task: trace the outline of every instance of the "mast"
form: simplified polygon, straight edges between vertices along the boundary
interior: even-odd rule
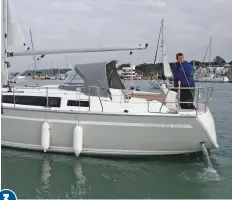
[[[160,28],[158,40],[157,45],[155,56],[154,62],[154,66],[155,66],[158,52],[159,45],[160,37],[162,32],[163,22],[165,20],[162,19]],[[158,78],[158,77],[157,76],[157,78]]]
[[[2,42],[3,40],[2,51],[3,55],[2,60],[3,73],[2,74],[3,81],[3,85],[7,85],[8,83],[8,73],[7,56],[7,35],[8,37],[7,32],[8,34],[7,27],[7,12],[8,8],[7,10],[8,5],[7,4],[7,0],[2,0],[2,19],[3,21],[2,30],[3,28],[2,33]]]
[[[211,54],[211,48],[212,42],[212,38],[210,38],[209,47],[209,66],[210,68],[210,64]]]
[[[2,19],[1,24],[2,22],[1,37],[2,44],[1,48],[2,46],[1,52],[2,50],[1,61],[1,77],[2,83],[4,86],[4,79],[5,63],[5,53],[4,55],[5,49],[5,29],[4,24],[5,24],[4,20],[5,22],[4,9],[5,11],[4,6],[4,0],[2,0],[1,3],[1,9],[2,7],[1,14],[1,21]]]
[[[164,39],[163,25],[164,20],[162,18],[162,25],[161,23],[162,30],[161,34],[162,32],[161,41],[161,45],[162,59],[162,68],[163,70],[162,70],[164,74]]]
[[[31,43],[32,49],[34,52],[34,46],[33,41],[31,28],[30,27],[30,31]],[[35,66],[35,76],[36,74],[37,68],[37,64],[35,55],[33,55],[33,58]]]
[[[154,64],[155,65],[158,51],[159,43],[162,29],[163,22],[163,18],[162,20],[160,28],[160,30],[158,39],[156,51],[155,55]]]
[[[10,0],[2,0],[2,24],[3,22],[2,29],[2,43],[3,41],[2,48],[2,65],[3,71],[2,75],[3,79],[2,83],[5,87],[6,85],[10,88],[8,72],[8,68],[10,67],[10,64],[8,60],[8,54],[7,50],[9,45],[22,45],[26,46],[24,35],[21,30],[19,24],[18,16],[16,15],[16,11],[13,6],[13,5]]]

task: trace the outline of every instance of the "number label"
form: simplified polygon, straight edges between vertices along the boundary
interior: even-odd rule
[[[7,189],[4,189],[0,191],[0,200],[17,200],[17,197],[15,193],[11,190]]]
[[[4,200],[8,200],[9,196],[9,194],[3,194]]]

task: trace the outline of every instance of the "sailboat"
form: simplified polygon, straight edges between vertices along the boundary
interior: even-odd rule
[[[206,52],[204,57],[203,64],[208,51],[209,49],[209,66],[208,68],[204,68],[200,67],[197,71],[196,76],[195,75],[196,82],[203,82],[220,83],[225,83],[229,82],[229,78],[226,76],[220,75],[218,78],[215,73],[208,72],[211,67],[211,59],[210,61],[211,56],[212,40],[212,38],[210,38],[209,44],[208,44]]]
[[[206,103],[210,100],[210,96],[202,102],[196,101],[196,109],[192,110],[182,110],[175,106],[179,102],[167,102],[169,90],[162,96],[153,96],[152,99],[148,98],[138,98],[132,95],[132,91],[126,90],[118,75],[116,67],[117,60],[111,60],[103,62],[83,64],[76,64],[65,80],[61,85],[55,85],[31,86],[23,87],[17,86],[13,87],[8,84],[5,88],[2,88],[2,107],[1,112],[2,128],[1,132],[2,136],[1,145],[5,147],[17,148],[47,152],[70,153],[77,156],[84,155],[119,156],[138,156],[182,154],[202,151],[202,143],[208,150],[218,148],[216,131],[213,117]],[[147,44],[134,48],[120,48],[60,50],[43,50],[20,52],[8,52],[6,47],[5,59],[10,57],[19,56],[55,54],[58,53],[71,53],[143,50],[147,48]],[[4,0],[5,4],[10,0]],[[210,90],[210,86],[206,89]]]
[[[169,64],[167,55],[164,42],[164,33],[163,28],[164,24],[164,20],[162,19],[159,36],[158,41],[155,58],[154,62],[154,66],[156,64],[157,50],[158,50],[160,37],[161,35],[161,49],[163,68],[164,73],[162,77],[162,79],[160,79],[159,74],[157,74],[155,79],[153,79],[149,80],[149,84],[154,88],[156,89],[160,89],[160,85],[163,84],[164,84],[168,87],[173,87],[173,83],[170,81],[168,80],[173,77],[171,70],[170,64]]]

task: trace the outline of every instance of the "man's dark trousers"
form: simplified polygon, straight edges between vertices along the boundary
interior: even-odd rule
[[[195,109],[195,106],[193,104],[194,99],[195,89],[186,89],[189,88],[189,86],[183,86],[187,88],[185,89],[180,89],[180,104],[181,109]],[[191,87],[190,85],[190,88],[196,87],[194,86],[196,85],[192,85]],[[189,102],[187,103],[181,103],[182,102]]]

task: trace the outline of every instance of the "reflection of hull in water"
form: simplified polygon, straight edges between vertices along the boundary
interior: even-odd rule
[[[2,156],[4,160],[4,164],[2,164],[2,170],[5,174],[2,174],[2,187],[7,186],[7,188],[14,188],[14,192],[16,193],[18,198],[43,199],[47,198],[52,199],[56,199],[61,197],[66,198],[84,198],[84,195],[86,195],[87,187],[85,186],[87,178],[83,174],[81,162],[69,156],[55,155],[50,154],[45,157],[41,154],[33,152],[28,153],[23,151],[10,150],[2,148]],[[11,165],[13,161],[14,165]]]
[[[38,198],[43,199],[69,199],[73,198],[78,199],[90,199],[94,198],[105,199],[112,198],[112,195],[115,199],[146,198],[169,198],[169,194],[172,193],[172,197],[177,199],[184,197],[179,192],[173,193],[173,186],[178,191],[179,186],[178,181],[182,182],[187,178],[199,182],[206,180],[208,175],[205,172],[206,167],[203,163],[203,153],[189,156],[182,155],[178,156],[161,156],[147,160],[108,159],[90,158],[83,157],[77,160],[72,156],[48,154],[45,158],[43,154],[33,152],[19,151],[2,148],[2,188],[12,188],[17,195],[17,197],[21,199],[25,198],[32,199]],[[190,192],[184,195],[190,194],[185,198],[197,198],[199,195],[203,198],[208,198],[208,194],[202,189],[202,184],[198,184],[194,189],[198,191],[194,197]],[[211,161],[213,166],[218,165],[212,156]],[[165,182],[165,193],[164,186],[161,182],[164,178],[170,180]],[[47,182],[41,182],[42,177],[47,180],[48,186],[44,185]],[[44,167],[44,171],[42,166],[49,164],[49,167]],[[183,189],[190,189],[186,185]],[[154,188],[156,188],[156,192],[154,194]],[[46,190],[42,190],[45,186]],[[149,182],[152,181],[152,186]],[[173,182],[178,183],[173,185]]]

